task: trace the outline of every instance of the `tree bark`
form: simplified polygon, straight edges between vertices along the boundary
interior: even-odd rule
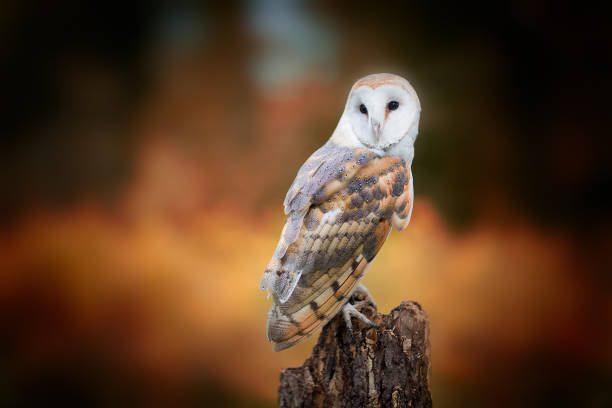
[[[278,401],[280,408],[302,407],[431,407],[432,403],[429,388],[429,368],[430,360],[428,319],[418,302],[404,301],[387,315],[381,315],[371,306],[362,307],[361,311],[379,327],[369,328],[353,318],[353,333],[349,332],[340,313],[325,326],[313,351],[302,367],[285,369],[281,371]]]

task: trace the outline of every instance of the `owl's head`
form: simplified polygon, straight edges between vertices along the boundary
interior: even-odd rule
[[[382,73],[367,76],[357,81],[351,89],[341,121],[343,121],[352,128],[352,132],[359,142],[367,147],[387,152],[395,150],[401,147],[407,148],[412,146],[417,136],[420,111],[420,103],[414,88],[403,78],[393,74]]]

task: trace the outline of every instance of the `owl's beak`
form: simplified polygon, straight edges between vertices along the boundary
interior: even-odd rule
[[[371,121],[371,125],[375,138],[376,141],[378,142],[380,138],[381,130],[381,125],[379,121],[375,119],[372,119]]]

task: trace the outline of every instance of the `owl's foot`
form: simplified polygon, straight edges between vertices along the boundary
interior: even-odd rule
[[[353,293],[351,297],[351,302],[355,307],[360,308],[363,306],[370,306],[377,310],[377,306],[367,288],[362,284],[358,284]]]
[[[352,322],[350,318],[355,317],[365,323],[371,327],[378,327],[374,323],[363,314],[356,309],[354,305],[349,302],[343,306],[342,312],[346,325],[350,332],[352,332]]]

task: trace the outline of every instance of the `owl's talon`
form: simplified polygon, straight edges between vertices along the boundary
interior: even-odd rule
[[[365,323],[371,327],[378,327],[374,323],[363,314],[356,309],[354,305],[346,303],[342,310],[344,320],[349,331],[352,333],[352,323],[351,318],[354,317]]]
[[[367,305],[372,307],[377,311],[377,306],[368,290],[364,285],[359,283],[353,293],[352,298],[353,304],[357,307],[362,307],[363,305]]]

